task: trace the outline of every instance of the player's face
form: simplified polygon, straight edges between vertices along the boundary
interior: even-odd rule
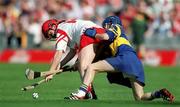
[[[50,29],[48,32],[48,35],[49,39],[47,40],[51,40],[54,41],[56,37],[55,30]]]
[[[48,32],[48,38],[49,36],[48,40],[50,40],[54,41],[56,38],[56,33],[55,29],[56,31],[56,26],[54,24],[52,27]]]
[[[102,27],[106,29],[112,28],[111,27],[111,25],[113,24],[109,23],[104,23],[106,24]]]

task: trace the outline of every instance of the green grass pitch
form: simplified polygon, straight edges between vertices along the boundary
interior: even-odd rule
[[[31,107],[35,106],[42,107],[52,106],[67,107],[115,107],[154,107],[171,107],[175,106],[180,107],[180,67],[145,67],[146,85],[144,89],[146,93],[147,92],[165,87],[171,91],[176,97],[175,102],[171,104],[172,103],[165,102],[160,99],[148,102],[149,101],[143,102],[135,102],[132,95],[131,89],[121,86],[113,84],[109,84],[106,78],[106,74],[97,74],[94,83],[95,88],[98,96],[98,100],[74,101],[64,100],[63,98],[68,95],[72,92],[79,88],[80,83],[79,74],[76,72],[66,72],[59,75],[55,76],[53,80],[48,83],[44,83],[40,85],[33,90],[28,91],[24,92],[20,90],[22,87],[32,83],[40,79],[30,81],[25,78],[24,74],[24,70],[28,67],[38,71],[48,70],[49,65],[45,64],[4,64],[0,63],[0,107]],[[32,97],[33,92],[39,92],[39,99],[33,99]]]

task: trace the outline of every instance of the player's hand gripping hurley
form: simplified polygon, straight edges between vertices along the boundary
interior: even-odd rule
[[[73,69],[74,68],[70,68],[66,66],[64,67],[63,68],[63,69],[58,70],[51,72],[46,72],[48,71],[42,72],[38,72],[34,71],[31,69],[27,68],[25,74],[26,78],[30,80],[37,79],[35,78],[42,77],[47,77],[45,76],[60,74],[62,72],[72,71]],[[39,85],[47,81],[45,80],[47,79],[43,79],[30,85],[26,86],[20,89],[23,91],[25,91],[33,89]]]

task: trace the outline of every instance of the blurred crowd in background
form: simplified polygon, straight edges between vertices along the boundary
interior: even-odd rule
[[[137,47],[144,48],[144,44],[150,47],[155,48],[167,48],[171,44],[170,48],[179,48],[177,44],[180,43],[180,0],[0,0],[0,50],[6,48],[44,48],[47,46],[43,44],[46,42],[42,36],[41,29],[41,24],[46,20],[50,18],[65,19],[73,19],[71,18],[90,20],[100,25],[104,19],[108,16],[113,15],[119,16],[121,18],[124,27],[129,38],[136,48]]]

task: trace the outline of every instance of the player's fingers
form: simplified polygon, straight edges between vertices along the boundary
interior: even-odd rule
[[[52,80],[52,77],[47,77],[45,78],[46,82],[50,82],[48,81]]]
[[[46,82],[49,82],[50,79],[48,78],[46,78]]]
[[[45,81],[48,82],[49,80],[48,76],[47,78],[46,76]]]

